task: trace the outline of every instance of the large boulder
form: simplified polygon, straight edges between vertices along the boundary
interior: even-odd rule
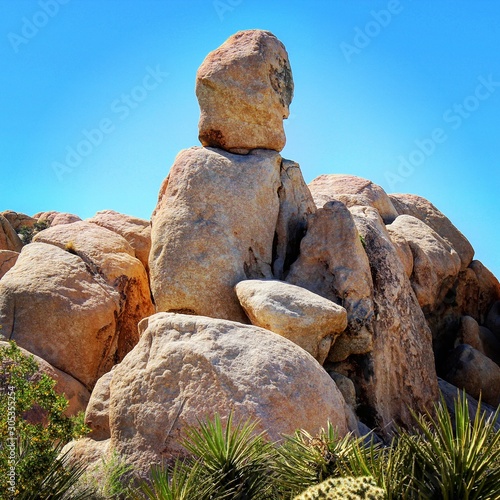
[[[283,119],[289,117],[289,108],[293,95],[293,80],[287,53],[282,43],[270,32],[259,30],[248,30],[239,32],[232,36],[222,45],[207,56],[198,70],[196,81],[196,94],[200,105],[199,138],[203,146],[211,146],[234,152],[246,152],[252,149],[270,149],[281,152],[285,144],[285,135],[283,127]]]
[[[462,270],[467,268],[473,259],[474,254],[474,250],[472,246],[463,234],[452,224],[450,220],[431,203],[424,198],[416,195],[408,194],[391,194],[389,196],[396,210],[399,215],[410,215],[420,220],[428,225],[452,247],[460,257]]]
[[[44,374],[56,381],[54,389],[57,393],[63,395],[68,401],[68,406],[65,413],[67,416],[76,415],[81,411],[85,411],[90,398],[90,392],[83,384],[67,373],[56,368],[45,360],[21,347],[20,348],[21,352],[28,357],[32,356],[38,367],[38,372]],[[9,343],[4,341],[0,341],[0,349],[8,347]]]
[[[13,267],[16,262],[19,255],[19,252],[8,250],[0,250],[0,279]]]
[[[410,279],[416,296],[424,312],[432,311],[441,303],[444,297],[455,281],[461,268],[460,258],[455,250],[440,236],[421,220],[409,215],[400,215],[391,225],[391,234],[397,233],[405,239],[411,250],[413,258],[413,267]]]
[[[331,357],[335,362],[345,359],[351,354],[364,354],[372,349],[371,322],[373,314],[373,285],[369,263],[360,237],[350,213],[344,204],[338,201],[331,201],[309,217],[307,232],[300,244],[300,255],[292,265],[286,278],[287,282],[307,289],[344,307],[347,312],[348,326],[345,334],[338,337],[331,350]]]
[[[94,460],[96,449],[116,451],[142,475],[148,474],[151,465],[183,455],[185,451],[179,443],[187,426],[197,426],[200,419],[212,418],[218,412],[224,419],[231,410],[237,420],[257,419],[259,430],[265,431],[270,440],[280,440],[283,434],[290,434],[301,427],[314,434],[330,420],[341,437],[347,433],[347,406],[335,383],[310,355],[287,339],[263,329],[234,322],[203,317],[169,313],[158,313],[140,322],[141,339],[132,352],[108,375],[111,379],[97,385],[102,397],[94,391],[86,419],[93,427],[98,422],[101,440],[87,439],[73,443],[73,454],[88,463]],[[105,417],[107,393],[109,416]],[[110,437],[106,440],[108,420]]]
[[[467,344],[459,344],[449,356],[446,362],[443,378],[450,383],[461,389],[463,389],[471,396],[476,399],[480,398],[486,403],[495,407],[500,405],[500,367],[496,363],[480,352]]]
[[[120,309],[120,294],[78,256],[52,245],[41,243],[32,243],[24,247],[15,265],[0,281],[0,334],[7,340],[12,339],[20,346],[45,360],[56,368],[67,373],[82,383],[87,389],[91,389],[99,377],[109,370],[115,362],[118,338],[116,334],[118,317]]]
[[[299,165],[295,162],[283,159],[281,165],[281,185],[278,189],[278,195],[280,204],[275,237],[275,255],[273,265],[273,273],[276,278],[281,280],[288,272],[290,267],[297,258],[300,252],[300,243],[307,230],[309,216],[317,211],[310,192],[303,178]]]
[[[147,275],[144,266],[135,256],[135,252],[127,240],[118,234],[103,227],[87,222],[80,221],[68,224],[61,224],[47,229],[39,233],[34,237],[32,241],[52,244],[77,256],[84,262],[95,275],[100,277],[118,293],[120,300],[117,321],[118,344],[117,351],[117,361],[121,360],[133,347],[138,341],[137,323],[154,312]]]
[[[16,252],[20,252],[23,246],[23,243],[19,237],[14,229],[6,218],[0,215],[0,250],[8,250]]]
[[[402,264],[378,211],[370,207],[352,207],[351,212],[357,228],[363,238],[373,277],[374,307],[377,312],[372,318],[373,338],[373,350],[366,357],[346,361],[344,374],[353,376],[366,417],[387,434],[394,424],[411,425],[413,420],[409,410],[421,411],[432,406],[438,397],[437,379],[432,348],[432,336]]]
[[[239,300],[252,324],[269,330],[287,338],[307,351],[322,364],[326,358],[332,344],[336,338],[347,327],[347,314],[344,308],[326,299],[303,288],[283,282],[271,280],[246,280],[237,284],[235,288]]]
[[[371,206],[378,211],[385,223],[391,223],[398,215],[389,197],[381,187],[369,180],[352,175],[340,174],[323,174],[314,179],[309,185],[312,195],[317,206],[321,207],[326,203],[330,201],[337,200],[343,202],[347,207],[358,206]]]
[[[86,220],[86,221],[100,226],[115,232],[125,238],[134,250],[135,257],[140,260],[147,271],[148,269],[148,262],[151,245],[151,226],[150,222],[142,219],[127,215],[111,210],[105,210],[96,213],[92,218]]]
[[[159,200],[152,219],[152,246],[150,258],[151,287],[157,311],[184,312],[245,322],[247,321],[233,288],[239,281],[257,278],[272,278],[273,242],[279,210],[278,189],[280,185],[280,155],[274,151],[255,150],[247,156],[231,154],[221,150],[197,147],[182,151],[177,157],[166,181],[161,188]]]

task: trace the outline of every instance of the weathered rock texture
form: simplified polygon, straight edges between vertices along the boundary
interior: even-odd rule
[[[452,352],[448,359],[444,379],[456,386],[463,389],[475,399],[481,398],[484,402],[495,407],[500,404],[500,367],[490,359],[483,354],[467,344],[461,344]]]
[[[443,300],[446,294],[457,278],[461,264],[460,258],[455,250],[442,238],[426,224],[413,216],[401,215],[390,225],[392,235],[395,231],[407,241],[413,256],[413,270],[410,278],[413,289],[421,307],[425,312],[434,310]]]
[[[299,255],[300,243],[307,230],[309,216],[317,211],[310,192],[304,181],[299,165],[295,162],[283,159],[281,165],[281,185],[278,189],[278,194],[280,205],[276,227],[275,244],[275,253],[273,263],[273,273],[276,279],[283,279],[288,272],[290,267]]]
[[[147,271],[148,269],[148,262],[151,245],[151,225],[149,221],[141,219],[110,210],[106,210],[98,212],[91,218],[86,221],[100,226],[115,232],[125,238],[133,249],[136,258],[140,260]]]
[[[135,252],[127,240],[118,234],[103,227],[87,222],[76,222],[68,224],[62,224],[45,230],[35,236],[34,241],[49,243],[57,246],[77,256],[82,260],[92,273],[101,278],[116,291],[120,300],[116,319],[117,341],[116,361],[120,360],[131,350],[138,340],[137,323],[154,312],[151,300],[147,274],[144,267],[139,260],[135,258]]]
[[[141,322],[141,339],[132,352],[103,381],[98,383],[99,394],[94,391],[86,418],[100,438],[107,438],[106,400],[109,390],[109,449],[116,451],[143,474],[147,474],[151,465],[185,453],[178,441],[188,425],[197,425],[198,420],[213,416],[217,412],[225,417],[232,409],[237,420],[259,419],[259,430],[265,430],[271,440],[280,440],[283,433],[289,434],[302,427],[313,434],[329,420],[337,427],[340,436],[347,432],[346,404],[336,385],[316,361],[306,352],[289,341],[267,330],[234,322],[169,313],[159,313]],[[90,462],[94,449],[106,449],[106,441],[100,441],[94,446],[87,440],[75,444],[72,452]]]
[[[385,223],[390,223],[399,215],[389,197],[381,187],[366,179],[352,175],[338,174],[323,174],[313,180],[309,185],[312,195],[317,206],[322,207],[326,202],[337,200],[343,202],[347,207],[358,206],[371,206],[377,210]]]
[[[118,339],[116,333],[120,299],[119,293],[110,286],[79,257],[52,245],[41,243],[32,243],[23,249],[14,267],[0,281],[0,331],[4,338],[14,340],[22,347],[75,378],[88,388],[92,388],[96,380],[114,365]]]
[[[150,259],[151,286],[157,311],[183,312],[246,322],[246,317],[233,290],[238,281],[254,278],[272,278],[273,241],[279,210],[278,188],[280,184],[280,171],[281,157],[275,152],[257,149],[245,157],[210,148],[192,148],[179,153],[162,188],[152,222],[152,247]]]
[[[373,350],[365,358],[344,362],[343,373],[354,379],[361,402],[360,413],[366,412],[365,418],[369,419],[385,432],[388,432],[394,423],[408,425],[413,421],[408,408],[429,409],[438,398],[437,379],[432,348],[432,336],[397,253],[378,211],[370,207],[352,207],[351,211],[358,230],[364,241],[373,279],[374,300],[373,333]]]
[[[23,246],[23,244],[21,240],[7,219],[0,214],[0,250],[8,250],[16,252],[20,252]]]
[[[68,224],[81,221],[80,217],[76,215],[64,212],[50,211],[46,212],[39,212],[33,216],[39,221],[46,221],[51,227],[64,224]]]
[[[308,219],[308,230],[300,245],[300,255],[292,265],[286,278],[287,282],[303,287],[344,307],[347,311],[348,325],[345,335],[340,336],[332,347],[331,356],[333,360],[340,361],[352,354],[362,354],[370,351],[372,347],[371,322],[373,314],[373,286],[369,262],[359,235],[349,210],[339,201],[329,202]]]
[[[20,230],[24,226],[30,228],[32,228],[37,221],[37,219],[29,216],[25,214],[20,213],[10,210],[5,210],[7,211],[0,212],[0,216],[5,217],[16,232]]]
[[[471,262],[474,255],[474,251],[470,243],[460,231],[452,224],[450,220],[431,203],[427,200],[417,195],[405,194],[394,194],[389,196],[399,215],[411,215],[424,222],[430,227],[450,245],[457,253],[461,260],[461,265],[462,269],[467,268]]]
[[[19,252],[8,250],[0,250],[0,279],[13,267],[16,262],[19,255]]]
[[[281,151],[285,144],[285,134],[283,128],[283,119],[289,117],[289,108],[293,95],[293,80],[287,53],[282,43],[271,33],[260,30],[240,31],[232,36],[221,46],[206,57],[198,71],[196,81],[196,94],[200,105],[199,138],[203,146],[211,146],[234,152],[246,152],[253,149],[269,149]]]
[[[320,296],[300,287],[278,281],[268,280],[246,280],[237,284],[235,288],[239,300],[252,324],[272,331],[290,340],[304,349],[322,364],[326,358],[331,346],[335,339],[347,326],[347,314],[344,308]]]

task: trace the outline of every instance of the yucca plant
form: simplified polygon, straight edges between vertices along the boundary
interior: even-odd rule
[[[199,474],[200,464],[201,463],[197,462],[178,460],[172,468],[163,467],[152,467],[150,475],[150,482],[144,482],[136,489],[130,492],[130,497],[134,500],[203,500],[200,484],[202,480]],[[203,495],[207,492],[211,494],[206,484],[203,489]]]
[[[311,486],[319,483],[332,476],[340,476],[343,470],[342,465],[357,439],[350,435],[340,438],[333,425],[328,421],[326,430],[322,428],[317,436],[313,436],[304,430],[297,430],[293,436],[286,436],[283,444],[277,450],[278,456],[274,466],[276,481],[281,490],[282,494],[296,495]]]
[[[85,465],[76,463],[69,463],[67,453],[60,455],[62,448],[62,443],[54,443],[52,458],[49,462],[43,477],[39,477],[30,482],[28,486],[21,492],[15,495],[15,499],[26,500],[43,500],[47,499],[56,500],[77,500],[94,499],[94,491],[90,488],[81,489],[77,492],[75,487],[85,470]],[[33,453],[31,444],[28,440],[21,437],[18,441],[17,454],[20,460]]]
[[[407,445],[395,437],[390,446],[383,446],[372,441],[368,442],[358,439],[352,441],[349,451],[344,457],[341,464],[341,472],[343,476],[372,476],[378,487],[385,490],[387,500],[397,500],[411,498],[413,493],[412,487],[413,469],[414,460]]]
[[[418,498],[450,500],[458,499],[465,500],[500,500],[500,432],[495,430],[495,422],[499,415],[499,409],[493,417],[487,418],[479,403],[474,419],[470,420],[466,395],[462,394],[455,402],[455,417],[453,421],[443,401],[436,407],[435,416],[428,413],[420,416],[414,415],[419,434],[415,435],[405,431],[400,432],[400,439],[408,449],[414,460],[413,475],[413,497]]]
[[[199,422],[199,427],[192,427],[187,430],[186,437],[182,444],[193,456],[199,464],[197,475],[201,494],[203,499],[229,499],[233,500],[260,499],[266,498],[269,494],[273,483],[271,465],[273,454],[273,447],[265,441],[264,433],[255,434],[257,422],[246,421],[234,424],[232,412],[227,419],[226,425],[222,423],[220,416],[216,414],[213,421]]]

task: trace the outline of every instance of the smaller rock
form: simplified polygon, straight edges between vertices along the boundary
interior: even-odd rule
[[[398,229],[391,224],[386,227],[388,233],[405,271],[405,274],[410,278],[413,272],[414,261],[412,252],[409,244],[406,239],[401,233]]]
[[[471,262],[474,255],[474,250],[472,246],[462,233],[454,226],[450,220],[431,203],[424,198],[416,195],[408,194],[392,194],[388,196],[399,215],[410,215],[420,220],[425,223],[447,242],[456,252],[460,256],[462,270],[468,267]]]
[[[16,252],[20,252],[23,246],[23,243],[12,226],[11,225],[6,218],[0,215],[0,250],[8,250]]]
[[[480,325],[479,330],[479,335],[482,347],[481,351],[498,365],[500,366],[500,337],[496,335],[487,328]]]
[[[13,267],[17,260],[20,254],[17,252],[9,250],[0,250],[0,279]]]
[[[457,340],[461,343],[470,345],[470,346],[479,351],[484,353],[482,343],[480,337],[480,329],[479,325],[475,319],[469,316],[464,316],[461,318],[460,327],[457,336]]]
[[[486,319],[485,326],[496,335],[500,337],[500,301],[496,301],[492,306],[488,313]]]
[[[386,224],[391,223],[398,215],[389,197],[381,187],[370,181],[357,176],[341,174],[324,174],[314,179],[309,185],[314,200],[319,208],[329,201],[337,200],[343,202],[347,207],[360,206],[370,206],[376,209]]]
[[[292,341],[307,351],[322,364],[327,356],[331,345],[335,339],[347,327],[347,313],[345,309],[329,300],[300,287],[279,281],[265,280],[244,280],[236,285],[235,290],[240,302],[252,324],[274,332]]]
[[[86,221],[100,226],[115,232],[125,238],[134,250],[136,258],[140,260],[147,271],[149,267],[148,262],[151,245],[151,225],[149,221],[127,215],[111,210],[105,210],[96,213],[94,216]]]
[[[110,385],[113,375],[113,369],[99,378],[92,392],[85,416],[85,424],[92,430],[88,437],[98,441],[102,441],[111,437],[109,416]]]
[[[500,283],[496,277],[478,260],[473,260],[469,267],[475,274],[477,278],[478,286],[477,308],[478,320],[480,324],[484,324],[491,307],[496,301],[500,301]]]
[[[37,221],[36,219],[25,214],[9,210],[3,211],[5,212],[0,212],[0,216],[2,216],[6,218],[16,232],[20,230],[23,226],[25,227],[32,228]]]
[[[454,349],[448,358],[445,365],[443,378],[450,383],[463,390],[476,399],[481,398],[485,402],[495,407],[500,404],[500,368],[497,364],[480,352],[467,344],[461,344]]]
[[[46,212],[41,212],[37,213],[34,217],[38,219],[38,222],[45,221],[52,227],[59,225],[70,224],[74,222],[78,222],[82,220],[79,216],[70,213],[53,211]]]
[[[356,391],[354,383],[346,376],[340,373],[336,372],[332,370],[327,370],[328,373],[332,379],[333,379],[347,404],[355,411],[357,404],[356,395]]]

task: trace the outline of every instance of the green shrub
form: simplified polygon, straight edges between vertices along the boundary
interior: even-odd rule
[[[20,238],[24,244],[28,244],[32,242],[33,237],[38,233],[50,227],[50,222],[46,220],[41,220],[34,223],[33,227],[25,226],[21,226],[19,230],[18,234]]]
[[[300,495],[296,496],[294,500],[314,500],[318,499],[337,500],[356,500],[360,499],[375,500],[384,500],[385,496],[384,490],[376,486],[372,478],[366,477],[355,478],[347,477],[345,478],[330,478],[320,484],[310,487]]]
[[[55,381],[43,374],[39,373],[37,364],[32,356],[26,357],[12,341],[9,346],[0,348],[0,443],[0,491],[8,491],[14,485],[19,494],[23,493],[36,492],[49,471],[53,471],[54,465],[60,473],[62,463],[57,461],[61,446],[74,438],[80,437],[88,431],[83,422],[83,415],[76,417],[68,417],[64,414],[69,402],[54,391]]]
[[[433,498],[446,500],[459,499],[469,500],[490,499],[500,499],[500,432],[494,429],[500,411],[500,407],[492,418],[487,418],[479,403],[474,420],[470,420],[468,403],[465,393],[455,401],[455,416],[453,420],[443,401],[436,407],[435,414],[414,415],[419,433],[415,434],[404,431],[400,433],[400,438],[413,458],[412,483],[415,498]]]
[[[318,435],[314,437],[304,430],[299,430],[292,436],[285,437],[285,441],[277,450],[278,456],[274,465],[276,480],[279,484],[282,492],[286,492],[290,494],[296,494],[308,487],[319,483],[332,476],[340,476],[343,469],[342,465],[350,453],[353,445],[358,440],[350,435],[340,439],[332,424],[328,421],[327,430],[322,429]]]

